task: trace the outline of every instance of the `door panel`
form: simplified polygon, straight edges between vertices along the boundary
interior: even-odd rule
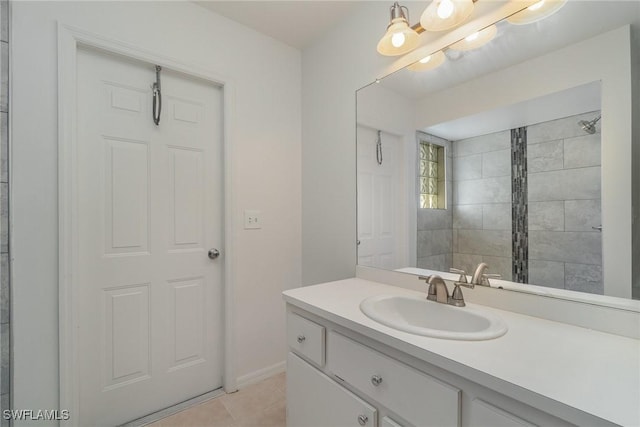
[[[80,387],[80,425],[112,425],[124,423],[215,389],[222,386],[222,257],[213,261],[206,255],[209,248],[222,248],[222,90],[208,83],[166,70],[162,71],[163,108],[159,127],[153,123],[151,111],[151,85],[155,80],[155,66],[100,52],[80,49],[78,53],[78,144],[77,161],[79,273],[77,298]]]
[[[150,370],[150,355],[149,340],[150,336],[149,313],[149,286],[145,285],[108,290],[103,293],[104,297],[105,354],[107,358],[105,365],[105,389],[114,388],[136,380],[148,378]]]
[[[203,278],[181,280],[170,282],[172,303],[170,330],[174,353],[173,366],[169,369],[174,370],[204,361],[205,338],[204,334],[205,328],[203,322],[205,318],[203,299],[204,294],[203,283]]]
[[[121,140],[105,137],[104,142],[105,150],[105,215],[106,219],[105,230],[106,253],[111,254],[138,252],[146,252],[148,247],[148,202],[149,190],[148,163],[149,159],[148,144],[143,141]]]
[[[173,238],[171,244],[173,250],[179,250],[193,248],[203,249],[203,201],[204,195],[203,190],[203,152],[199,150],[190,150],[183,148],[169,147],[170,159],[170,224],[171,234]]]

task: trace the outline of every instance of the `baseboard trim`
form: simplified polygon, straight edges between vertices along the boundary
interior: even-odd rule
[[[225,394],[221,386],[220,388],[172,406],[121,425],[120,427],[142,427],[190,408],[197,405]]]
[[[248,374],[241,376],[237,378],[237,385],[238,389],[242,389],[242,388],[283,372],[284,372],[286,366],[285,361],[281,361],[271,366],[257,370]]]

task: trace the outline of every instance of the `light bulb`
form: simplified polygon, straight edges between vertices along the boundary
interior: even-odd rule
[[[443,19],[447,19],[448,18],[453,14],[454,10],[454,5],[452,1],[450,0],[442,0],[438,6],[437,10],[437,14],[439,18]]]
[[[469,35],[464,39],[449,46],[449,48],[454,51],[465,51],[475,49],[480,47],[492,40],[496,36],[497,32],[497,28],[495,24],[482,30]]]
[[[534,11],[540,9],[543,5],[545,2],[545,0],[542,0],[534,4],[529,7],[528,6],[528,10]]]
[[[428,56],[424,57],[416,62],[408,66],[409,70],[417,72],[432,70],[443,64],[446,58],[442,51],[437,51]]]
[[[405,36],[403,33],[399,32],[393,34],[391,40],[392,45],[397,48],[402,46],[405,42]]]
[[[476,32],[466,37],[465,40],[469,42],[473,41],[477,39],[479,35],[479,32]]]

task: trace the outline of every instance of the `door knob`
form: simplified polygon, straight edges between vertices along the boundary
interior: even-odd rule
[[[213,248],[208,251],[208,257],[211,259],[215,259],[219,257],[220,255],[219,249]]]

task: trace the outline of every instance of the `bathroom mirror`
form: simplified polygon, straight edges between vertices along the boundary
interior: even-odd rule
[[[527,25],[513,25],[506,20],[497,24],[496,38],[475,50],[444,49],[444,63],[428,71],[412,71],[409,66],[357,91],[358,264],[418,274],[428,271],[448,272],[453,267],[471,274],[480,261],[489,264],[489,272],[501,275],[500,286],[521,290],[559,289],[557,295],[570,299],[574,292],[640,299],[640,289],[632,288],[631,223],[616,219],[617,208],[631,207],[631,192],[615,195],[611,189],[631,188],[631,169],[623,171],[616,164],[631,157],[631,102],[631,79],[639,70],[630,71],[631,44],[628,24],[640,25],[640,7],[637,2],[613,1],[569,2],[553,16]],[[616,246],[615,238],[626,234],[629,243]],[[616,98],[617,94],[626,94],[627,100]]]

